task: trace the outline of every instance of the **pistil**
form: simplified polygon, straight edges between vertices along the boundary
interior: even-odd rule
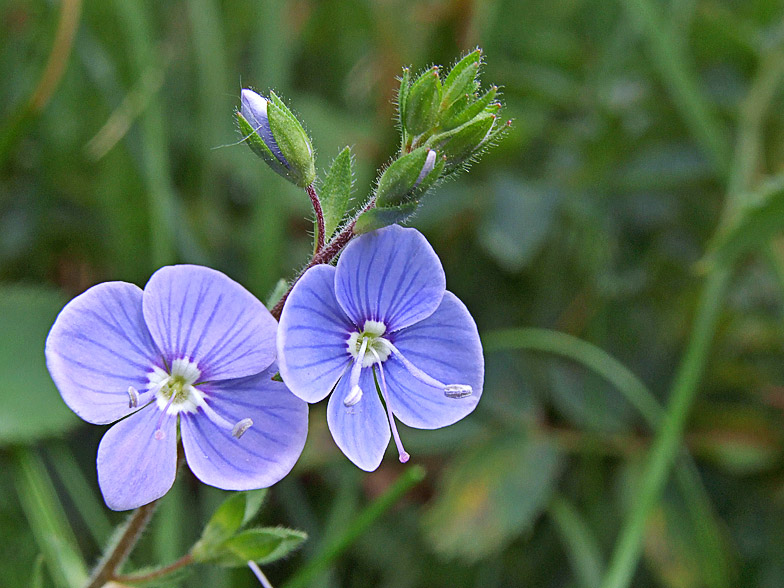
[[[399,461],[404,464],[410,460],[410,455],[404,448],[397,429],[389,399],[385,377],[381,358],[375,350],[371,348],[371,351],[376,358],[381,378],[381,389],[385,404],[389,423],[393,438],[399,453]]]

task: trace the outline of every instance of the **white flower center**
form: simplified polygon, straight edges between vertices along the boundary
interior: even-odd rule
[[[193,386],[202,374],[196,364],[186,358],[173,360],[170,373],[156,366],[148,376],[148,391],[154,392],[157,406],[160,410],[164,410],[171,415],[181,412],[196,413],[198,407],[204,404],[204,394]]]
[[[366,320],[363,326],[362,332],[355,332],[351,334],[347,342],[347,349],[354,360],[358,359],[362,350],[363,343],[366,342],[366,351],[362,357],[361,367],[365,368],[377,363],[386,361],[392,352],[391,342],[381,336],[386,332],[386,325],[382,322],[370,320]]]

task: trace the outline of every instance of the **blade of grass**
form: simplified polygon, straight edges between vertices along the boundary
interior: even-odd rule
[[[423,480],[425,476],[425,469],[419,466],[414,466],[408,468],[388,489],[349,523],[341,535],[324,546],[319,555],[311,559],[304,565],[284,584],[283,588],[302,588],[312,585],[312,581],[367,531],[373,523],[385,513],[408,491]]]
[[[601,553],[595,538],[591,534],[590,530],[572,504],[561,496],[557,496],[551,501],[549,512],[569,556],[579,584],[585,588],[593,588],[598,585],[601,579],[603,568]]]
[[[682,44],[672,37],[672,27],[665,26],[664,20],[659,13],[658,5],[651,0],[627,0],[620,2],[642,33],[654,66],[659,73],[686,125],[709,157],[714,168],[721,178],[728,174],[730,161],[730,152],[727,134],[715,115],[710,109],[687,62],[686,56],[682,54]]]
[[[78,548],[76,539],[54,489],[52,482],[40,456],[28,448],[18,448],[13,457],[13,476],[19,499],[37,544],[45,558],[51,576],[57,586],[63,588],[82,588],[88,579],[87,569]]]
[[[483,334],[482,341],[486,352],[509,350],[529,350],[555,354],[572,360],[590,369],[613,384],[640,413],[653,431],[660,430],[667,415],[643,382],[620,362],[598,347],[567,334],[543,329],[521,328],[494,331]],[[692,508],[692,515],[695,519],[704,561],[712,565],[706,565],[706,585],[715,588],[728,588],[729,580],[726,572],[729,568],[720,530],[711,503],[699,477],[699,473],[690,455],[684,449],[676,476],[676,482],[684,499]]]
[[[96,493],[78,465],[71,449],[65,443],[58,443],[48,447],[49,460],[65,490],[86,526],[97,546],[102,547],[111,535],[113,527],[105,512],[105,508],[102,502],[96,498]]]

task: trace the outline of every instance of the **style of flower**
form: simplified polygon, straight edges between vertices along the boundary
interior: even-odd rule
[[[206,484],[229,490],[245,490],[271,486],[287,474],[300,455],[307,435],[307,404],[290,393],[282,383],[271,380],[277,370],[275,344],[277,323],[264,306],[244,288],[220,272],[201,266],[180,265],[161,268],[151,277],[144,290],[126,282],[107,282],[94,286],[68,303],[58,316],[48,336],[45,350],[48,369],[66,404],[81,418],[93,424],[107,424],[122,419],[107,431],[99,445],[97,458],[98,482],[107,505],[114,510],[133,509],[163,496],[174,482],[177,467],[178,425],[186,460],[195,476]]]
[[[279,369],[284,382],[294,394],[311,403],[318,402],[332,392],[327,409],[328,424],[335,441],[347,457],[363,470],[372,471],[379,466],[392,433],[402,463],[409,460],[398,433],[394,417],[412,428],[433,429],[453,424],[474,410],[481,396],[484,368],[482,349],[475,323],[463,303],[445,288],[445,276],[439,259],[425,238],[416,230],[393,225],[355,238],[344,250],[336,266],[318,265],[309,269],[294,286],[283,309],[278,332]]]

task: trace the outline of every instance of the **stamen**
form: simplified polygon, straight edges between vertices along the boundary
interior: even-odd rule
[[[429,375],[416,366],[411,362],[390,342],[386,340],[386,343],[396,356],[411,374],[413,376],[429,386],[440,388],[444,391],[445,396],[458,399],[472,395],[472,386],[463,384],[445,384]]]
[[[232,431],[233,436],[238,439],[253,425],[253,421],[249,418],[245,418],[236,423]]]
[[[137,390],[133,386],[129,386],[128,390],[129,402],[129,408],[134,408],[138,407],[139,394]]]
[[[389,400],[383,367],[383,363],[375,350],[371,348],[370,350],[377,359],[377,363],[381,377],[381,389],[384,399],[388,418],[393,438],[399,453],[399,460],[402,464],[408,462],[410,458],[410,454],[405,451],[397,429]]]
[[[343,402],[346,407],[354,406],[362,397],[362,391],[359,385],[359,381],[364,357],[368,347],[368,342],[367,338],[363,338],[360,349],[352,367],[350,378],[350,391]]]
[[[345,407],[349,407],[354,405],[358,403],[361,399],[363,395],[362,389],[358,386],[356,386],[351,389],[349,394],[345,398],[343,402]]]
[[[163,419],[172,403],[176,395],[172,393],[165,407],[161,412],[158,421],[154,435],[154,438],[159,441],[164,439],[166,435],[165,434],[161,427]]]
[[[458,399],[467,397],[472,394],[472,387],[469,385],[451,384],[444,387],[444,394],[449,398],[453,398]]]
[[[200,399],[199,406],[204,412],[207,417],[212,423],[225,430],[231,431],[233,436],[239,439],[253,424],[252,419],[248,418],[243,419],[234,424],[233,424],[219,414],[202,399]]]

